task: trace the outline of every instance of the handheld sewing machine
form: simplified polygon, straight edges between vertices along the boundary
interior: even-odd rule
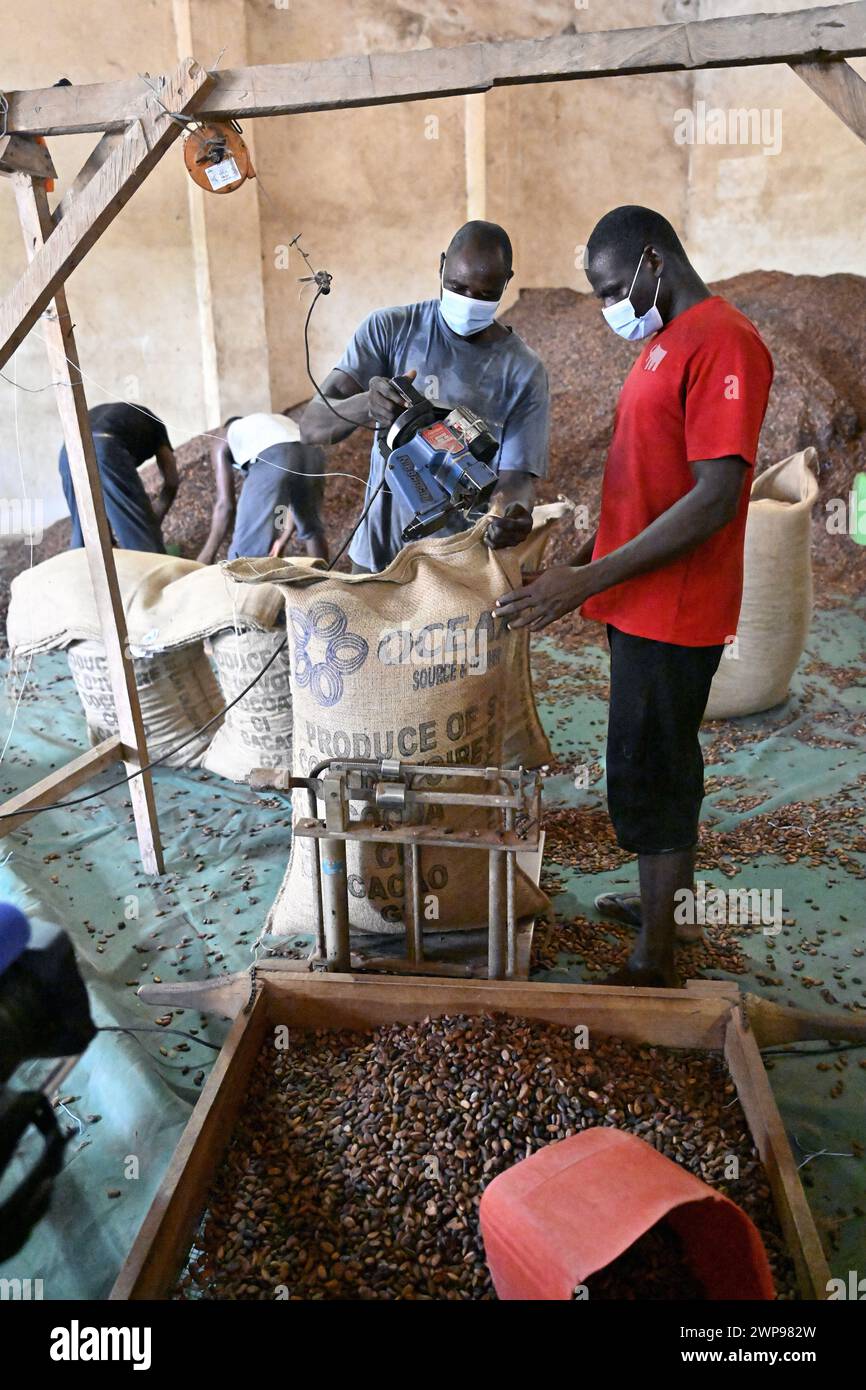
[[[407,377],[394,377],[392,383],[405,399],[407,408],[395,420],[380,447],[386,462],[386,479],[389,489],[413,518],[402,530],[403,542],[420,539],[442,528],[454,513],[466,514],[486,502],[495,488],[498,474],[489,466],[500,447],[483,419],[464,406],[451,407],[432,401],[417,391]]]

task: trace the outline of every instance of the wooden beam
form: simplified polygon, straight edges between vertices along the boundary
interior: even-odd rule
[[[97,611],[99,617],[126,770],[132,778],[129,787],[143,865],[146,873],[161,874],[164,870],[151,773],[139,771],[149,760],[132,659],[129,652],[126,622],[115,566],[111,533],[105,513],[99,469],[95,453],[71,317],[64,288],[56,288],[52,314],[44,319],[44,337],[57,399]],[[27,253],[34,265],[54,231],[44,183],[17,174],[14,180],[19,213]]]
[[[792,69],[810,88],[862,141],[866,144],[866,81],[845,61],[828,62],[800,62],[791,64]]]
[[[642,28],[562,35],[543,39],[490,42],[403,52],[351,56],[315,62],[224,69],[215,74],[214,90],[200,108],[202,119],[240,118],[371,105],[481,92],[503,85],[817,60],[866,55],[866,0],[818,7],[777,14],[750,14]],[[141,79],[127,81],[6,93],[10,104],[8,129],[22,133],[60,134],[118,129],[129,121],[141,96]]]
[[[694,982],[688,981],[685,989],[553,984],[536,982],[418,977],[389,978],[372,974],[300,973],[285,969],[286,963],[265,958],[256,963],[256,979],[269,994],[272,1023],[288,1022],[298,1028],[366,1028],[397,1021],[422,1020],[444,1002],[441,1011],[474,1015],[503,1009],[516,1015],[556,1023],[581,1023],[601,1037],[612,1032],[627,1041],[648,1041],[661,1046],[723,1048],[731,1010],[740,995],[735,985],[723,982],[727,989],[711,992],[693,989]]]
[[[56,172],[49,152],[44,143],[39,143],[32,137],[11,134],[0,137],[0,174],[24,173],[40,179],[49,180],[56,178]]]
[[[391,980],[329,975],[303,976],[276,969],[275,962],[260,962],[257,968],[257,992],[251,1011],[237,1016],[110,1296],[112,1300],[169,1298],[208,1199],[211,1183],[246,1097],[262,1044],[277,1024],[287,1023],[292,1036],[312,1028],[347,1029],[367,1034],[379,1025],[459,1013],[503,1013],[589,1027],[591,1037],[615,1037],[642,1043],[725,1050],[751,1134],[760,1152],[806,1298],[826,1298],[829,1273],[755,1040],[744,1031],[738,1016],[736,987],[710,991],[690,981],[684,991],[470,981]]]
[[[807,1040],[843,1040],[866,1045],[866,1013],[847,1013],[835,1010],[807,1010],[779,1005],[766,998],[745,992],[743,999],[749,1026],[760,1049]]]
[[[728,1025],[725,1046],[725,1058],[772,1192],[787,1245],[794,1258],[802,1298],[806,1300],[823,1300],[827,1298],[830,1273],[816,1226],[800,1182],[796,1166],[754,1036],[744,1027],[739,1011],[734,1011]],[[736,1200],[736,1184],[731,1194]]]
[[[121,761],[122,747],[119,735],[113,735],[71,761],[63,767],[48,774],[30,788],[17,794],[0,805],[0,838],[9,834],[35,814],[39,807],[61,799],[84,783],[92,779],[110,765]]]
[[[124,134],[123,130],[106,133],[93,149],[71,185],[55,208],[53,214],[53,221],[56,225],[69,211],[73,203],[90,183],[93,176],[99,170],[121,142]]]
[[[127,128],[121,139],[57,227],[36,252],[26,270],[0,306],[0,367],[15,351],[73,269],[104,232],[182,130],[182,125],[171,119],[152,93],[140,107],[142,115]],[[213,79],[192,60],[185,60],[171,79],[160,89],[160,100],[170,112],[192,112],[213,84]]]
[[[208,1192],[247,1095],[249,1078],[262,1045],[269,1020],[267,1003],[260,991],[249,1014],[238,1015],[212,1068],[128,1256],[109,1296],[112,1301],[166,1298],[188,1252],[192,1234],[206,1204]]]
[[[251,999],[254,987],[253,975],[249,969],[199,981],[176,981],[141,985],[137,991],[137,996],[145,1005],[176,1010],[189,1009],[234,1019]],[[310,970],[308,960],[288,962],[298,972]]]

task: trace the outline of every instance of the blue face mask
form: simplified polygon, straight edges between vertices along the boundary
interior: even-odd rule
[[[640,316],[636,315],[630,298],[643,260],[642,252],[627,297],[608,307],[602,309],[603,316],[614,332],[628,341],[641,341],[658,331],[665,325],[656,306],[661,277],[657,280],[655,297],[652,305],[646,313]]]
[[[494,302],[471,298],[446,289],[443,284],[440,305],[440,311],[447,326],[455,333],[463,337],[471,336],[490,326],[493,322],[500,305],[501,299]]]

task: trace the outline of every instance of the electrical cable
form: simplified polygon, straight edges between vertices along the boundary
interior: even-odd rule
[[[266,672],[287,645],[288,639],[284,638],[274,651],[269,659],[248,685],[221,710],[173,748],[122,778],[82,796],[45,804],[31,809],[28,814],[33,815],[46,811],[70,808],[102,796],[107,792],[128,784],[135,778],[162,764],[196,739],[212,725],[223,718],[226,713],[245,697]],[[309,325],[313,309],[321,294],[328,292],[320,281],[305,319],[304,332],[305,354],[307,373],[318,395],[333,413],[354,426],[358,423],[340,415],[323,394],[311,371],[309,339]],[[327,567],[329,572],[346,551],[358,529],[366,518],[372,505],[385,485],[385,473],[369,498],[356,523]],[[26,676],[19,693],[11,725],[0,758],[1,762],[13,732],[26,680]],[[81,370],[80,365],[64,354],[67,361],[77,370],[80,377],[92,381],[106,394],[110,394],[107,390]],[[279,470],[308,477],[331,476],[327,473],[321,474],[289,469],[273,464]],[[158,421],[158,417],[148,410],[131,402],[123,401],[126,405],[151,419]],[[16,818],[21,812],[0,812],[0,820]],[[334,476],[346,476],[367,485],[366,481],[354,475],[333,473]],[[206,434],[205,437],[222,440],[223,436]],[[364,426],[376,433],[380,426]],[[307,260],[306,253],[298,246],[299,253]],[[31,538],[31,569],[33,561],[33,546]],[[16,380],[9,382],[14,386],[18,386],[16,370]],[[17,409],[16,405],[16,430],[17,426]]]
[[[277,657],[287,646],[287,637],[279,645],[266,663],[244,690],[208,721],[173,748],[122,778],[82,796],[61,801],[46,803],[42,806],[31,808],[30,815],[47,811],[73,807],[102,796],[107,792],[123,786],[166,761],[192,742],[219,720],[247,694],[263,676]],[[329,564],[329,572],[345,552],[383,487],[385,480],[384,476],[372,494],[354,526]],[[308,326],[312,310],[321,292],[321,288],[314,297],[305,325],[305,346],[309,372],[309,357]],[[26,678],[18,697],[18,699],[4,749],[4,753],[13,732]],[[131,402],[123,403],[152,419],[159,420],[153,413]],[[19,813],[0,813],[0,820],[15,818]],[[330,476],[302,472],[298,470],[284,469],[288,472],[297,472],[302,476]],[[334,476],[348,476],[366,484],[365,480],[359,478],[355,475],[334,473]],[[71,364],[77,367],[81,376],[86,376],[77,364],[67,357]],[[223,436],[205,436],[221,440]],[[33,556],[33,547],[31,542],[31,567]],[[106,389],[94,381],[101,391]],[[9,383],[17,386],[17,381]]]
[[[21,703],[31,672],[34,654],[31,650],[25,672],[19,688],[9,729],[0,752],[0,764],[2,764],[13,735]],[[22,502],[26,505],[30,504],[26,493],[26,489],[21,446],[17,394],[13,398],[13,406],[17,459],[22,491]],[[34,555],[35,545],[32,526],[29,535],[29,570],[31,574],[34,567]],[[13,357],[13,365],[16,378],[12,384],[17,384],[17,352]],[[33,615],[31,610],[30,634],[32,640],[33,628]]]
[[[321,472],[293,469],[278,465],[266,460],[259,460],[278,470],[301,477],[314,478],[346,477],[366,487],[367,480],[359,475],[339,470],[328,470]],[[0,377],[18,389],[33,393],[37,393],[50,387],[67,386],[68,382],[62,381],[50,382],[41,387],[31,388],[11,379],[0,371]],[[113,397],[113,393],[66,355],[67,362],[76,367],[82,379],[91,383],[106,396]],[[162,425],[160,418],[144,407],[115,395],[114,400]],[[197,437],[224,443],[224,436],[203,430]],[[38,338],[43,336],[37,332]]]
[[[305,361],[307,374],[318,396],[336,417],[356,427],[367,428],[377,435],[380,428],[378,424],[371,426],[361,422],[355,422],[335,409],[332,403],[324,394],[313,376],[310,359],[309,326],[313,310],[321,295],[330,292],[322,283],[318,283],[318,287],[309,307],[304,326]],[[386,478],[383,468],[383,475],[379,483],[369,498],[355,525],[326,567],[331,572],[352,541],[356,533],[368,515],[372,505],[385,486]],[[298,252],[307,260],[306,253],[297,245]],[[292,244],[297,244],[297,237]]]
[[[329,398],[325,396],[312,373],[310,361],[310,349],[308,331],[313,310],[321,295],[330,292],[320,283],[310,304],[304,326],[305,362],[307,374],[318,396],[331,412],[339,419],[350,424],[354,428],[361,428],[366,429],[374,434],[378,434],[380,427],[378,423],[372,424],[361,421],[354,421],[337,410]]]
[[[0,377],[9,384],[15,386],[18,390],[22,390],[29,393],[39,393],[52,387],[65,386],[67,383],[61,380],[49,382],[42,386],[34,388],[28,387],[8,377],[0,370]]]
[[[313,309],[323,291],[320,285],[308,309],[304,327],[305,358],[307,373],[318,395],[338,418],[357,427],[357,423],[338,412],[324,395],[312,374],[310,360],[309,325]],[[385,480],[384,476],[368,500],[355,525],[327,567],[330,572],[345,552],[384,486]],[[331,469],[322,473],[290,469],[267,460],[260,460],[279,470],[302,477],[321,477],[344,476],[367,486],[368,481],[354,474]],[[77,368],[81,377],[91,382],[106,395],[111,395],[110,391],[81,369],[79,365],[67,357],[67,361]],[[159,418],[147,409],[128,401],[122,401],[126,405],[160,424]],[[203,432],[202,437],[222,441],[224,436]],[[360,425],[377,433],[380,427]]]
[[[782,1047],[777,1046],[760,1049],[762,1057],[770,1056],[791,1057],[809,1057],[855,1050],[866,1046],[866,1040],[862,1043],[856,1042],[844,1042],[823,1045],[806,1051],[794,1051],[790,1050],[796,1040],[792,1040],[792,1044]]]
[[[176,1034],[218,1052],[221,1050],[221,1045],[213,1043],[182,1029],[149,1025],[143,1026],[99,1025],[95,1031],[100,1032],[113,1032],[133,1034],[140,1033]]]
[[[263,676],[280,653],[286,648],[288,639],[284,638],[254,678],[239,694],[214,716],[174,747],[126,776],[90,793],[63,801],[48,803],[28,809],[26,813],[28,817],[42,812],[75,806],[94,798],[103,796],[107,792],[127,784],[137,777],[160,765],[180,751],[220,719],[243,698]],[[4,819],[15,818],[25,812],[0,813],[0,820]]]
[[[326,570],[331,571],[350,544],[359,528],[367,516],[373,503],[383,489],[386,481],[384,471],[382,478],[372,494],[354,527],[344,540],[342,545],[328,565]]]

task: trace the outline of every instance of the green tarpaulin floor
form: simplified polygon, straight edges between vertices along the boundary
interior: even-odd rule
[[[215,1053],[200,1040],[220,1044],[228,1024],[176,1012],[171,1026],[198,1032],[186,1040],[154,1024],[165,1011],[144,1006],[135,995],[138,983],[202,978],[246,967],[287,860],[291,832],[288,800],[272,793],[265,798],[203,772],[163,771],[155,777],[168,874],[157,882],[140,873],[128,802],[121,789],[76,809],[37,816],[0,844],[0,897],[66,927],[73,937],[98,1024],[153,1028],[139,1034],[101,1032],[63,1084],[62,1120],[74,1132],[49,1212],[22,1251],[0,1268],[0,1278],[41,1280],[44,1299],[106,1296],[162,1177]],[[866,790],[866,602],[821,611],[787,703],[766,715],[707,728],[708,784],[701,877],[709,885],[781,890],[786,926],[770,937],[758,926],[740,926],[732,939],[708,926],[711,949],[688,973],[728,979],[777,1001],[819,1010],[866,1010],[866,965],[862,904],[866,861],[862,816]],[[556,877],[556,922],[539,938],[536,980],[599,980],[582,957],[587,940],[613,959],[624,950],[625,936],[601,922],[592,905],[597,892],[635,882],[635,865],[609,852],[602,809],[606,655],[595,647],[566,652],[553,637],[538,644],[539,705],[558,758],[545,782],[545,804],[552,813],[545,873]],[[770,1079],[835,1276],[863,1269],[866,1250],[863,1158],[866,1049],[827,1051],[809,1043],[798,1049],[813,1056],[769,1056]],[[0,771],[4,797],[31,784],[86,746],[80,709],[61,653],[35,659]],[[16,706],[20,671],[0,706],[0,735],[5,740]],[[33,1062],[18,1069],[15,1086],[38,1085],[47,1067]],[[13,1164],[2,1187],[4,1196],[21,1169]],[[564,840],[559,821],[572,825]]]

